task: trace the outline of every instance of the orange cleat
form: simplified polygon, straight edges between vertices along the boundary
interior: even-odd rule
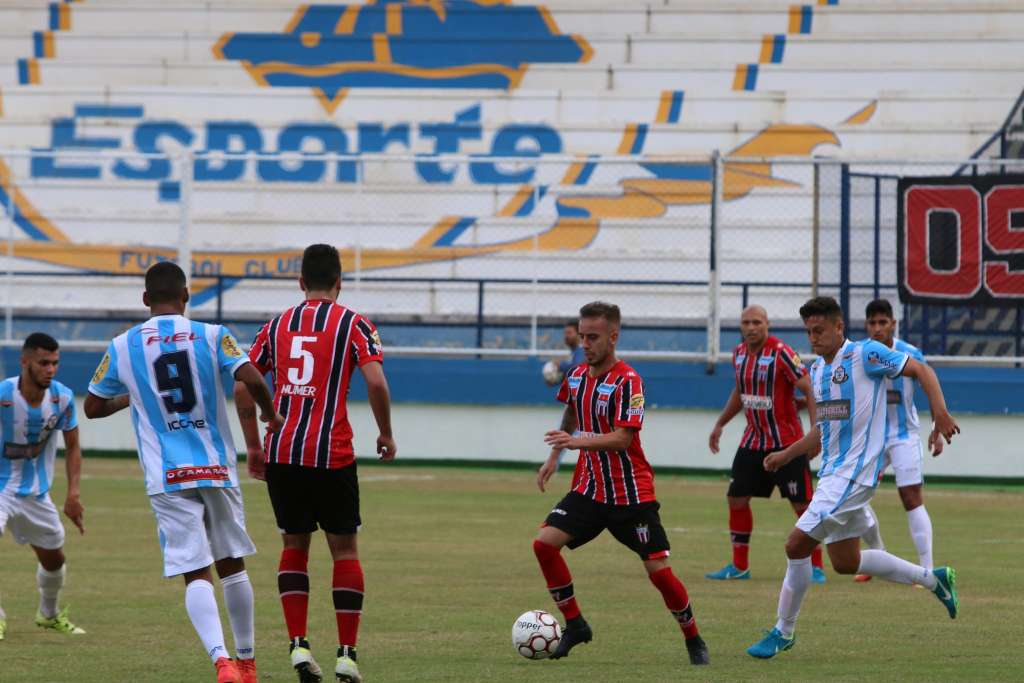
[[[854,578],[854,582],[867,582],[872,579],[872,575],[861,574],[857,574]]]
[[[235,661],[238,669],[241,675],[241,679],[242,683],[258,683],[258,678],[254,659],[237,659]]]
[[[217,671],[217,683],[243,683],[243,678],[234,660],[224,657],[220,657],[215,663],[215,667]]]

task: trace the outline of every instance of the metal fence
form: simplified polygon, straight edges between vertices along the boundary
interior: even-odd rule
[[[341,249],[345,274],[343,301],[376,321],[393,352],[415,354],[538,355],[559,349],[561,325],[585,302],[599,298],[619,303],[626,318],[622,349],[632,357],[717,360],[728,356],[743,306],[756,302],[768,308],[775,329],[801,349],[804,345],[796,309],[813,294],[836,295],[856,329],[867,301],[882,295],[895,301],[895,178],[906,175],[948,175],[967,163],[979,174],[1022,168],[1019,160],[880,161],[860,162],[807,158],[514,157],[422,155],[216,154],[148,155],[101,151],[89,152],[0,152],[0,197],[8,225],[5,286],[0,291],[6,316],[5,343],[12,344],[30,329],[49,329],[71,346],[100,344],[141,317],[141,275],[153,261],[170,258],[190,265],[194,318],[230,322],[244,339],[260,321],[295,302],[302,247],[313,242],[331,242]],[[969,333],[952,310],[906,306],[902,312],[903,335],[932,354],[1021,361],[1021,310],[986,317]],[[980,345],[961,342],[976,331]]]

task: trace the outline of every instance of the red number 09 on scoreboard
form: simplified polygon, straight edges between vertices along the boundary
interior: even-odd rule
[[[1024,303],[1024,176],[997,176],[937,178],[903,178],[899,184],[897,264],[901,300],[908,302],[994,305]]]

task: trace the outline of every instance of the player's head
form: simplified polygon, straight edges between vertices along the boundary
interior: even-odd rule
[[[876,299],[867,304],[865,313],[867,334],[872,339],[891,346],[894,339],[896,324],[891,303],[885,299]]]
[[[841,347],[845,337],[843,317],[841,308],[833,297],[816,297],[807,301],[799,310],[813,353],[829,356],[833,354]]]
[[[565,345],[571,349],[575,349],[579,344],[579,320],[573,320],[566,323],[564,327],[564,335],[563,337]]]
[[[615,348],[618,339],[621,322],[621,314],[618,305],[598,301],[585,304],[580,310],[579,335],[587,362],[591,366],[597,367],[603,365],[609,358],[614,356]]]
[[[189,298],[185,273],[176,263],[169,261],[163,261],[155,264],[148,269],[145,276],[145,292],[143,298],[144,304],[151,309],[158,308],[166,308],[183,313]]]
[[[305,249],[302,260],[300,286],[307,295],[311,292],[330,295],[330,297],[336,299],[340,291],[342,270],[340,256],[338,250],[333,246],[325,244],[312,244]]]
[[[57,371],[59,363],[59,346],[57,341],[49,335],[41,332],[36,332],[29,335],[23,343],[21,359],[22,376],[22,382],[28,382],[39,388],[44,389],[49,387]]]
[[[750,305],[742,311],[740,323],[741,333],[744,340],[750,348],[757,349],[763,346],[768,335],[769,323],[766,310],[762,307],[758,305]]]

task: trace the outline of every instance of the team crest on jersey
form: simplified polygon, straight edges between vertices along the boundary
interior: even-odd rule
[[[225,355],[232,358],[239,358],[243,357],[243,354],[232,335],[230,334],[225,334],[222,338],[221,343],[221,347]]]
[[[650,541],[649,532],[649,528],[647,524],[637,525],[635,530],[637,538],[641,545],[645,545]]]
[[[106,374],[109,368],[110,362],[110,356],[107,351],[95,371],[91,381],[94,384],[98,384]]]
[[[849,377],[844,367],[840,364],[833,372],[831,379],[832,383],[837,384],[841,384],[845,382]]]
[[[381,338],[377,330],[373,330],[371,334],[371,338],[374,345],[377,347],[378,351],[382,348],[382,343]]]
[[[630,399],[629,403],[629,407],[633,409],[642,408],[644,407],[645,401],[643,394],[634,394]]]
[[[581,383],[582,379],[580,376],[570,376],[568,379],[568,385],[571,390],[575,392],[578,388]]]

